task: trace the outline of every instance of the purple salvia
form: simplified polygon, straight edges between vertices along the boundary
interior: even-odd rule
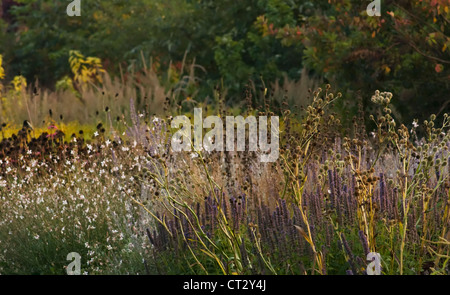
[[[209,197],[205,198],[204,203],[205,221],[204,225],[205,225],[209,223],[209,225],[212,221],[212,215],[211,200],[211,196],[207,196]]]
[[[155,242],[151,234],[149,229],[147,227],[146,232],[147,236],[149,240],[152,245],[155,245]]]
[[[152,234],[153,240],[155,244],[155,248],[160,249],[162,248],[161,239],[160,241],[160,236],[158,234],[157,229],[154,229]]]
[[[264,207],[258,207],[258,212],[257,210],[258,218],[257,222],[258,224],[258,229],[261,235],[262,239],[267,240],[268,238],[267,228],[266,223],[266,219]]]
[[[282,220],[281,211],[279,206],[278,205],[275,209],[274,213],[273,211],[273,216],[275,223],[275,228],[279,229],[277,230],[282,230],[282,224],[283,226]]]
[[[440,216],[443,216],[443,213],[439,214],[438,206],[439,198],[440,194],[437,193],[436,195],[438,199],[436,201],[434,205],[434,210],[435,216],[434,214],[435,222],[435,230],[438,230],[437,226],[440,224]],[[442,195],[444,195],[443,192]]]
[[[367,262],[364,261],[361,257],[357,256],[356,258],[356,262],[360,269],[364,268],[363,267],[365,268],[367,266]],[[367,274],[365,269],[362,273],[364,275],[366,275]]]
[[[172,236],[176,236],[176,229],[175,231],[173,221],[172,219],[168,220],[167,225],[167,226]],[[164,233],[164,237],[166,236]]]
[[[342,232],[341,235],[341,237],[343,246],[345,251],[349,257],[349,258],[348,262],[350,266],[353,273],[356,273],[356,269],[354,261],[354,255],[352,251],[351,250],[350,246],[348,244],[347,239],[346,241],[345,236]]]
[[[287,229],[284,219],[285,221],[284,213],[282,207],[277,207],[278,209],[276,213],[277,214],[277,218],[279,221],[279,227],[277,230],[280,234],[280,248],[282,256],[283,258],[287,253],[287,247],[286,249],[287,241]]]
[[[343,206],[344,204],[341,191],[341,183],[340,178],[337,172],[336,168],[335,168],[333,173],[334,175],[334,179],[336,195],[335,205],[337,210],[339,223],[342,224],[343,224]]]
[[[353,221],[352,208],[350,204],[350,198],[347,185],[345,183],[343,186],[343,192],[345,200],[345,205],[346,207],[345,214],[349,222],[351,222]]]
[[[198,215],[199,221],[200,219],[200,224],[203,225],[207,224],[207,215],[205,211],[203,210],[204,211],[199,211],[201,212],[199,217]]]
[[[366,235],[365,234],[361,229],[358,233],[364,252],[366,258],[369,253],[369,247]]]
[[[284,228],[285,227],[287,230],[289,223],[289,211],[287,207],[286,201],[283,198],[281,201],[281,206],[283,217]]]
[[[315,240],[316,234],[316,228],[312,220],[309,227],[310,228],[311,236],[312,240]]]
[[[230,205],[231,217],[233,224],[233,228],[235,231],[238,227],[238,216],[236,200],[234,197],[231,197],[230,200]]]
[[[267,229],[267,236],[268,244],[271,250],[271,252],[274,252],[276,248],[277,243],[277,239],[273,230],[274,229],[270,227],[268,228]]]
[[[297,240],[295,235],[296,231],[294,225],[293,227],[293,223],[292,219],[289,219],[288,229],[289,231],[289,237],[290,243],[295,249],[295,244]]]
[[[314,200],[316,204],[317,219],[319,223],[322,223],[322,200],[323,200],[322,196],[322,192],[319,186],[317,189],[317,193],[312,196],[314,196]]]
[[[211,229],[214,234],[214,232],[216,227],[217,219],[217,210],[218,210],[216,205],[213,205],[212,207],[212,211],[211,228],[213,229]]]

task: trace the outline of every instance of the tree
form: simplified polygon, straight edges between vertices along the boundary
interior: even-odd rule
[[[423,113],[433,112],[440,114],[449,109],[450,71],[450,21],[449,0],[383,1],[381,17],[369,17],[366,12],[366,3],[354,0],[330,0],[331,5],[318,7],[319,4],[314,3],[314,14],[300,17],[295,26],[271,27],[272,21],[269,17],[261,26],[262,35],[266,31],[286,46],[301,43],[306,46],[303,52],[305,65],[318,73],[323,73],[325,78],[335,82],[335,87],[353,92],[360,89],[367,101],[375,89],[392,91],[396,96],[393,101],[397,110],[396,115],[410,122],[415,118],[422,118]]]

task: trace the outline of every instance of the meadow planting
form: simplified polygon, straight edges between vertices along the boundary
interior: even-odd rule
[[[67,253],[76,252],[82,256],[82,274],[365,274],[368,263],[366,257],[371,251],[381,255],[382,274],[444,274],[448,273],[450,220],[449,167],[449,118],[446,114],[439,118],[434,115],[424,122],[413,122],[410,128],[396,122],[390,107],[393,93],[376,91],[371,99],[376,111],[370,118],[375,126],[373,130],[366,130],[361,109],[348,129],[343,128],[339,117],[329,109],[342,96],[326,84],[323,89],[310,90],[303,106],[291,107],[286,97],[275,105],[275,91],[267,90],[261,93],[265,106],[252,106],[252,89],[245,91],[245,110],[242,115],[280,116],[279,138],[270,138],[280,142],[279,158],[273,162],[260,162],[261,151],[208,151],[202,148],[189,152],[173,151],[170,140],[176,129],[171,128],[172,115],[182,106],[173,104],[170,97],[163,99],[163,115],[157,116],[133,99],[115,105],[116,110],[122,107],[128,111],[120,113],[108,106],[90,111],[97,125],[86,128],[80,123],[65,124],[50,108],[39,128],[27,121],[18,127],[2,124],[0,192],[0,270],[2,274],[63,274],[67,269]],[[41,104],[31,88],[23,93],[24,105]],[[224,117],[233,111],[221,105],[208,113]],[[111,90],[106,89],[92,90],[100,101]]]
[[[62,275],[66,274],[105,275],[450,275],[450,4],[448,0],[380,1],[340,0],[245,0],[206,0],[196,1],[174,0],[94,1],[0,0],[0,275]]]

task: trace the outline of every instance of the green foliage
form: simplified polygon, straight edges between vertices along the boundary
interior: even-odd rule
[[[99,57],[104,61],[105,68],[111,72],[118,73],[120,64],[124,61],[130,70],[132,65],[142,69],[142,53],[147,61],[151,56],[156,57],[163,66],[167,67],[170,61],[181,61],[185,53],[206,69],[207,75],[204,79],[214,82],[224,77],[226,86],[238,91],[249,78],[258,79],[261,74],[267,79],[279,78],[282,71],[290,72],[293,76],[298,77],[301,63],[301,56],[297,54],[296,48],[286,48],[259,35],[254,23],[259,15],[268,14],[280,24],[284,22],[295,23],[295,18],[292,11],[297,3],[287,4],[283,1],[269,1],[255,0],[243,2],[229,1],[183,1],[179,0],[163,1],[99,1],[82,3],[82,17],[68,17],[65,13],[66,3],[51,1],[30,1],[20,1],[22,6],[14,6],[12,12],[17,20],[9,26],[14,29],[9,33],[8,38],[15,41],[6,48],[6,54],[10,62],[9,69],[11,73],[21,73],[29,80],[39,79],[42,84],[53,87],[55,81],[71,72],[66,63],[70,50],[77,50],[87,55]]]
[[[448,23],[450,15],[448,1],[382,1],[382,17],[369,17],[366,12],[366,3],[353,0],[336,0],[327,6],[319,8],[322,2],[314,3],[315,14],[301,16],[294,27],[273,26],[270,30],[271,35],[287,46],[298,43],[304,44],[304,66],[324,75],[325,80],[334,81],[338,88],[352,92],[360,91],[367,96],[376,89],[388,87],[400,95],[396,103],[397,116],[409,121],[415,118],[420,118],[423,108],[436,113],[442,113],[449,109],[448,101],[450,86],[450,49],[448,48],[450,40]],[[276,24],[278,20],[268,17],[268,25]],[[285,24],[292,25],[287,20]]]
[[[211,87],[219,84],[229,90],[228,102],[239,101],[240,92],[250,78],[259,88],[262,77],[267,84],[287,76],[292,79],[298,79],[303,68],[310,70],[312,74],[336,85],[345,95],[339,108],[356,111],[353,94],[360,90],[365,98],[376,89],[389,88],[399,96],[394,109],[398,118],[409,121],[421,115],[423,109],[439,114],[449,108],[448,99],[450,67],[449,6],[445,0],[427,1],[382,1],[382,17],[369,17],[366,12],[367,3],[356,0],[311,1],[289,0],[214,1],[210,0],[186,1],[179,0],[161,1],[140,0],[90,1],[83,3],[81,17],[66,17],[66,3],[59,1],[21,0],[19,5],[12,8],[13,20],[11,24],[0,23],[0,40],[9,40],[0,43],[9,76],[23,75],[29,82],[39,78],[40,84],[53,88],[56,81],[71,73],[66,61],[72,49],[101,59],[106,70],[114,76],[126,70],[132,75],[145,67],[144,61],[153,57],[163,71],[184,60],[194,61],[206,70],[197,77],[205,82],[198,93],[204,97],[209,96]]]

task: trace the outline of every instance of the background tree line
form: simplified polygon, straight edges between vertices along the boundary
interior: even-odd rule
[[[185,58],[201,66],[204,71],[198,71],[200,93],[206,94],[217,84],[229,89],[228,104],[241,100],[241,91],[251,78],[258,85],[268,85],[278,79],[299,79],[303,69],[307,69],[310,76],[333,86],[345,95],[339,111],[355,111],[357,92],[362,97],[365,107],[376,89],[394,92],[395,115],[402,121],[411,122],[413,118],[425,119],[423,114],[435,113],[439,116],[450,109],[450,31],[450,0],[382,0],[382,17],[369,17],[365,10],[370,1],[352,0],[248,0],[244,1],[222,0],[137,0],[133,1],[117,0],[82,1],[82,17],[68,17],[65,13],[69,1],[32,0],[2,1],[0,25],[0,47],[7,80],[21,74],[29,81],[39,80],[39,84],[51,89],[59,79],[71,73],[68,61],[70,50],[77,50],[87,56],[94,56],[101,59],[104,67],[110,74],[119,75],[121,70],[130,73],[140,71],[143,59],[151,58],[158,62],[161,72],[170,65],[178,65]]]

